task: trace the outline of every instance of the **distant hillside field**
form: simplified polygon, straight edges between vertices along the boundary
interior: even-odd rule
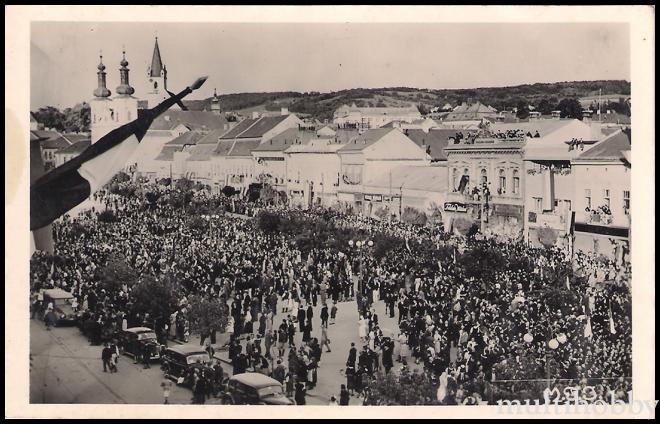
[[[499,110],[509,109],[527,104],[534,106],[538,109],[539,105],[556,105],[563,99],[596,100],[601,92],[603,101],[630,97],[630,82],[618,81],[587,81],[529,84],[510,87],[491,87],[471,89],[422,89],[402,87],[365,89],[350,89],[327,93],[309,92],[238,93],[219,96],[221,109],[226,112],[277,111],[285,106],[292,113],[307,114],[318,119],[332,119],[333,112],[342,105],[355,103],[357,106],[388,107],[420,105],[428,109],[448,103],[454,106],[468,100],[477,101],[494,107]],[[186,102],[191,110],[210,110],[212,97],[204,100],[190,101]]]

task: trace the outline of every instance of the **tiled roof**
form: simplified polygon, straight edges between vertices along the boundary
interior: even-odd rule
[[[258,119],[245,119],[240,121],[236,126],[229,131],[224,134],[221,138],[229,139],[234,138],[241,134],[241,133],[245,131],[251,126],[256,123]]]
[[[346,144],[359,135],[358,129],[338,129],[334,135],[335,136],[322,136],[321,138],[331,139],[340,144]]]
[[[542,119],[540,120],[536,120],[521,122],[513,122],[509,123],[495,122],[490,125],[490,129],[495,132],[500,131],[505,132],[509,130],[521,130],[526,133],[529,132],[534,135],[537,130],[542,138],[543,137],[559,129],[572,123],[575,120],[569,119],[548,119],[546,120]]]
[[[179,152],[182,150],[182,146],[172,145],[165,145],[158,156],[154,159],[160,161],[173,161],[174,159],[174,153]]]
[[[601,114],[601,119],[603,123],[612,123],[628,125],[631,123],[631,117],[626,115],[617,113],[612,113],[608,114],[606,113]]]
[[[82,141],[91,140],[91,139],[90,135],[84,134],[63,134],[63,135],[66,139],[72,143],[76,143]]]
[[[275,136],[269,140],[262,143],[253,150],[256,151],[283,151],[295,144],[305,144],[311,140],[317,138],[315,131],[306,131],[295,128],[290,128]]]
[[[184,133],[170,141],[165,144],[165,146],[177,146],[181,147],[187,145],[194,145],[202,138],[207,134],[199,131],[189,131]]]
[[[149,130],[167,131],[172,130],[181,124],[186,126],[191,129],[207,130],[224,129],[227,122],[223,115],[217,115],[211,112],[198,111],[168,110],[154,120]]]
[[[30,131],[30,141],[39,141],[44,139],[44,137],[39,135],[37,131]]]
[[[290,115],[282,115],[278,116],[268,117],[263,117],[258,120],[254,125],[249,128],[244,132],[237,136],[237,138],[256,138],[261,137],[267,132],[271,130],[280,123],[286,119]]]
[[[409,129],[403,131],[407,136],[419,146],[425,145],[430,146],[430,155],[433,161],[442,161],[447,160],[447,156],[444,150],[448,145],[450,137],[454,137],[458,131],[455,129],[431,129],[427,133],[420,129]],[[470,130],[466,130],[462,132],[466,136],[477,131]]]
[[[60,137],[61,135],[59,132],[51,130],[33,130],[32,132],[36,134],[39,137],[44,139],[48,139]]]
[[[346,145],[342,143],[335,142],[333,138],[318,138],[311,140],[306,144],[294,145],[289,147],[285,152],[288,153],[334,153]]]
[[[205,134],[199,139],[197,140],[196,145],[211,144],[216,145],[220,139],[221,139],[222,134],[226,131],[219,129],[218,129],[209,132]]]
[[[42,141],[41,146],[44,149],[54,149],[58,150],[69,146],[74,143],[69,142],[66,138],[60,135],[59,137],[46,139],[47,140]]]
[[[340,149],[340,152],[356,151],[360,151],[373,144],[378,141],[386,135],[392,131],[398,131],[390,128],[378,128],[368,130],[362,134],[350,141]]]
[[[218,144],[221,136],[225,131],[225,130],[218,129],[205,134],[199,138],[191,149],[189,158],[186,160],[195,161],[203,161],[210,160],[214,150]]]
[[[236,140],[223,140],[225,139],[221,140],[217,143],[215,148],[212,152],[214,156],[224,156],[228,155],[234,145],[235,141]]]
[[[70,154],[81,153],[91,145],[91,139],[87,139],[85,140],[78,141],[73,144],[58,150],[54,153],[59,154]]]
[[[197,143],[192,150],[191,148],[191,153],[187,160],[190,161],[209,161],[212,155],[215,148],[216,148],[216,144],[203,144]]]
[[[590,149],[581,154],[576,160],[583,160],[602,159],[611,160],[626,159],[626,154],[623,153],[631,150],[631,140],[628,133],[622,130],[620,130],[607,137]]]
[[[260,144],[260,140],[255,140],[252,139],[248,140],[236,140],[231,150],[227,156],[233,157],[240,156],[251,156],[252,150],[256,148]]]
[[[408,114],[421,115],[418,110],[416,106],[412,105],[407,107],[351,107],[350,110],[358,111],[364,115],[395,115]]]
[[[463,104],[454,108],[453,112],[456,113],[496,113],[497,111],[496,109],[490,106],[484,105],[479,102],[471,104],[463,103]]]

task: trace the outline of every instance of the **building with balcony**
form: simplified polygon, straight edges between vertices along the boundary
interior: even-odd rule
[[[575,119],[569,120],[547,120],[518,124],[522,132],[535,135],[539,133],[538,137],[528,138],[525,146],[523,178],[525,197],[525,225],[524,229],[525,241],[537,246],[553,244],[567,248],[572,245],[572,227],[575,204],[574,175],[570,161],[576,158],[601,140],[603,136],[598,125],[591,125]]]
[[[576,203],[575,230],[575,249],[601,254],[613,259],[622,256],[629,248],[630,234],[631,170],[631,132],[627,130],[618,130],[605,138],[599,143],[570,161],[574,175],[573,178]]]
[[[473,226],[477,226],[484,234],[493,233],[509,237],[519,237],[523,230],[524,191],[523,178],[525,137],[494,138],[488,131],[470,136],[446,147],[448,181],[446,197],[443,207],[443,222],[446,229],[464,234]]]

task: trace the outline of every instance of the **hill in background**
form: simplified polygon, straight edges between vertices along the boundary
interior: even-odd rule
[[[441,107],[447,103],[455,106],[469,100],[476,101],[492,106],[499,110],[508,110],[526,105],[531,105],[541,109],[556,105],[563,99],[575,99],[587,106],[598,99],[600,93],[603,99],[616,102],[621,98],[630,98],[630,82],[621,80],[613,81],[586,81],[530,84],[508,87],[489,87],[470,89],[422,89],[403,87],[364,89],[358,88],[326,93],[312,92],[299,93],[295,92],[243,93],[219,95],[221,110],[248,114],[252,112],[278,111],[285,106],[291,112],[320,119],[332,119],[333,112],[342,105],[355,103],[358,107],[391,107],[416,105],[426,109]],[[211,98],[185,102],[191,110],[210,110]]]

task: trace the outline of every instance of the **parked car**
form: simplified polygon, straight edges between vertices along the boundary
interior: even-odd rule
[[[175,345],[164,349],[161,359],[161,367],[165,377],[175,380],[178,384],[192,389],[193,381],[192,377],[195,369],[204,370],[213,373],[214,371],[209,363],[209,355],[202,347],[189,344],[187,345]]]
[[[147,327],[134,327],[120,331],[117,337],[119,346],[122,352],[123,353],[135,357],[141,355],[146,346],[151,352],[150,360],[160,359],[161,355],[162,346],[158,343],[156,334],[153,330]]]
[[[53,312],[55,316],[55,320],[54,322],[56,326],[63,326],[76,325],[78,318],[72,307],[71,302],[74,298],[73,294],[61,289],[58,288],[54,289],[48,289],[43,291],[43,304],[46,308],[51,302],[53,305]]]
[[[244,405],[295,405],[295,401],[285,396],[282,384],[276,380],[263,374],[250,372],[238,374],[233,376],[228,380],[223,398],[223,404]]]

